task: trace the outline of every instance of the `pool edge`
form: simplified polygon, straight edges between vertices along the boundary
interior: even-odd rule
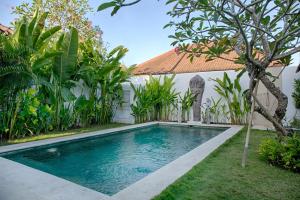
[[[83,133],[66,136],[59,137],[55,138],[46,139],[35,141],[16,144],[13,144],[4,146],[0,146],[0,154],[13,151],[28,149],[40,146],[53,144],[55,143],[66,142],[70,141],[83,139],[102,135],[115,134],[121,131],[124,131],[139,128],[145,127],[153,125],[159,124],[159,122],[146,122],[148,123],[137,124],[124,126],[122,127],[113,128],[102,130]]]
[[[182,176],[190,170],[197,164],[207,157],[211,153],[219,147],[229,139],[238,133],[244,126],[229,126],[231,127],[218,135],[185,154],[179,157],[175,160],[171,162],[159,169],[148,175],[142,179],[136,182],[112,196],[112,200],[122,200],[126,199],[135,200],[149,200],[159,194],[167,187],[173,183]],[[200,126],[202,125],[193,123],[192,125]]]
[[[1,172],[0,173],[0,199],[10,200],[14,199],[33,200],[69,200],[82,199],[97,200],[109,200],[110,196],[93,190],[69,181],[65,179],[44,172],[10,160],[0,157]]]
[[[3,181],[2,185],[9,189],[14,190],[15,186],[20,187],[20,183],[22,186],[18,193],[23,190],[24,200],[29,199],[24,196],[36,195],[36,198],[29,197],[30,200],[48,200],[50,195],[51,200],[62,199],[59,194],[53,196],[53,192],[61,192],[64,200],[70,199],[71,200],[80,199],[95,200],[93,199],[106,200],[121,200],[125,199],[136,200],[147,200],[152,198],[157,195],[176,180],[187,172],[194,166],[201,161],[226,141],[233,136],[243,128],[243,126],[213,125],[203,125],[199,123],[190,123],[162,122],[147,122],[149,123],[138,124],[104,130],[57,138],[43,140],[0,147],[0,154],[12,151],[14,151],[31,148],[44,145],[87,138],[100,135],[114,134],[121,131],[134,129],[158,124],[165,125],[175,125],[207,127],[228,127],[228,129],[211,139],[166,165],[120,191],[112,196],[107,195],[85,187],[61,178],[24,165],[4,158],[0,157],[0,163],[4,163],[8,166],[13,166],[6,169],[12,174],[15,170],[28,170],[30,173],[26,175],[19,173],[7,177],[5,170],[0,173]],[[47,185],[51,185],[50,189],[43,190],[39,182],[35,182],[37,176],[42,176],[44,181]],[[58,185],[63,185],[67,190],[65,193]],[[67,196],[68,191],[72,191],[68,197]],[[31,187],[28,192],[28,188],[24,191],[26,187]],[[9,199],[15,199],[11,195]],[[30,178],[31,172],[34,176]],[[20,195],[15,192],[15,195]],[[0,187],[0,194],[2,194]],[[84,193],[85,198],[82,197]]]

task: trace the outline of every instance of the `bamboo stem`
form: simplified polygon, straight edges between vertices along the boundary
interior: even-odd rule
[[[245,142],[244,150],[242,160],[242,167],[244,168],[246,165],[247,158],[248,152],[249,142],[251,130],[253,118],[255,105],[254,97],[258,96],[257,95],[257,93],[259,82],[258,80],[254,89],[253,99],[252,101],[251,110],[248,122],[248,126]]]

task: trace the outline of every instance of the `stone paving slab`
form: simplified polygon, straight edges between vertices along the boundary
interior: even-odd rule
[[[1,168],[0,175],[0,199],[3,200],[81,200],[85,199],[92,200],[108,200],[109,196],[103,194],[68,181],[64,179],[51,175],[46,173],[6,159],[0,157],[0,164]]]

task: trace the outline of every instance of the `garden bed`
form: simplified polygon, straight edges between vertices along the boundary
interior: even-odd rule
[[[72,129],[64,131],[58,131],[50,132],[46,134],[42,134],[34,136],[17,139],[6,141],[2,141],[0,142],[0,146],[5,145],[22,143],[26,142],[30,142],[45,139],[54,138],[66,136],[83,133],[107,129],[111,128],[115,128],[125,126],[129,124],[115,123],[110,123],[112,124],[102,125],[93,125],[89,127],[83,128]]]

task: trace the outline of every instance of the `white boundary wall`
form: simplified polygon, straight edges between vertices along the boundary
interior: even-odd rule
[[[205,81],[205,88],[203,96],[202,103],[205,103],[207,98],[211,98],[218,99],[220,96],[213,90],[215,83],[211,79],[219,78],[223,78],[224,71],[212,71],[208,72],[187,73],[177,74],[175,78],[175,89],[179,92],[183,94],[189,87],[189,83],[190,79],[196,75],[200,75]],[[288,123],[292,120],[296,112],[296,111],[292,97],[294,79],[300,78],[300,73],[296,74],[296,66],[289,66],[284,69],[279,79],[275,81],[276,85],[281,88],[284,93],[288,96],[288,100],[289,102],[285,122]],[[130,104],[134,102],[133,98],[134,96],[133,91],[127,82],[124,86],[125,93],[124,97],[126,103],[121,108],[117,108],[114,119],[115,122],[130,123],[134,123],[134,118],[131,114]],[[258,96],[264,105],[271,111],[275,108],[276,102],[273,96],[263,87],[261,83],[258,92]],[[254,124],[272,128],[272,125],[268,122],[262,117],[257,114],[254,117]],[[134,85],[145,84],[145,80],[149,79],[148,74],[143,76],[136,76],[131,79]],[[249,76],[245,73],[242,77],[240,82],[243,89],[248,88],[249,82]],[[272,74],[276,76],[282,71],[282,67],[275,67],[268,69]],[[232,70],[228,70],[227,73],[233,81],[238,72]]]

